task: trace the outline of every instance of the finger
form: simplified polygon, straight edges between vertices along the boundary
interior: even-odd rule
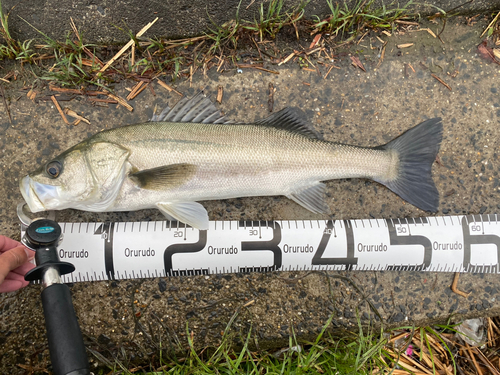
[[[11,271],[11,273],[14,273],[23,277],[28,271],[35,267],[35,264],[28,262],[26,263],[25,263],[19,267]]]
[[[28,261],[28,257],[25,251],[23,246],[19,246],[0,254],[0,283],[2,283],[8,273],[13,270],[19,267]]]
[[[12,280],[8,279],[10,280],[6,280],[1,284],[0,285],[0,293],[5,293],[15,291],[24,287],[30,284],[26,281],[22,280]]]
[[[22,244],[8,237],[1,235],[0,236],[0,251],[6,251],[6,250],[21,246],[22,246]]]

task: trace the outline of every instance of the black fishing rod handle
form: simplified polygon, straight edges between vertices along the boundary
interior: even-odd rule
[[[53,370],[55,375],[90,375],[90,371],[85,347],[83,343],[83,339],[73,306],[71,294],[68,286],[64,284],[52,284],[44,289],[41,294],[48,340],[50,354]]]
[[[73,305],[69,287],[62,282],[61,275],[73,272],[75,267],[70,263],[60,261],[57,252],[57,246],[62,238],[62,232],[60,227],[56,222],[46,219],[41,219],[32,222],[28,227],[22,241],[25,246],[35,251],[35,261],[37,266],[25,274],[25,281],[41,281],[43,286],[41,295],[50,354],[54,375],[90,375],[88,360],[82,336]]]

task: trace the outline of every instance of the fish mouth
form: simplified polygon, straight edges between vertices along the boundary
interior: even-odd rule
[[[53,208],[53,206],[58,206],[60,203],[58,187],[39,183],[32,180],[29,176],[25,176],[20,182],[20,190],[24,199],[33,213],[48,210]]]

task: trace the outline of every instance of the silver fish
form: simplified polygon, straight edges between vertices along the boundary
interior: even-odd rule
[[[314,213],[329,213],[329,208],[325,200],[325,185],[322,181],[343,178],[368,178],[383,184],[408,202],[426,211],[436,211],[439,203],[439,195],[431,176],[431,168],[437,154],[442,137],[442,126],[440,117],[424,121],[387,144],[373,148],[345,145],[322,140],[312,128],[298,117],[293,109],[287,108],[253,124],[228,124],[210,100],[201,93],[190,99],[181,99],[172,110],[168,108],[147,123],[125,126],[103,131],[72,147],[20,181],[21,192],[31,211],[58,210],[70,208],[96,212],[123,211],[157,208],[168,218],[180,221],[199,229],[208,229],[208,212],[197,200],[217,200],[237,197],[285,195]]]

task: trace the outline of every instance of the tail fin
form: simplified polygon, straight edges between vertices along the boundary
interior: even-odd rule
[[[431,171],[432,165],[436,158],[442,138],[442,128],[441,118],[435,118],[423,122],[409,130],[387,144],[379,147],[380,149],[391,150],[395,150],[399,155],[399,173],[396,179],[389,181],[376,181],[383,184],[395,193],[408,202],[423,210],[433,212],[437,211],[439,204],[439,194],[431,176]]]

